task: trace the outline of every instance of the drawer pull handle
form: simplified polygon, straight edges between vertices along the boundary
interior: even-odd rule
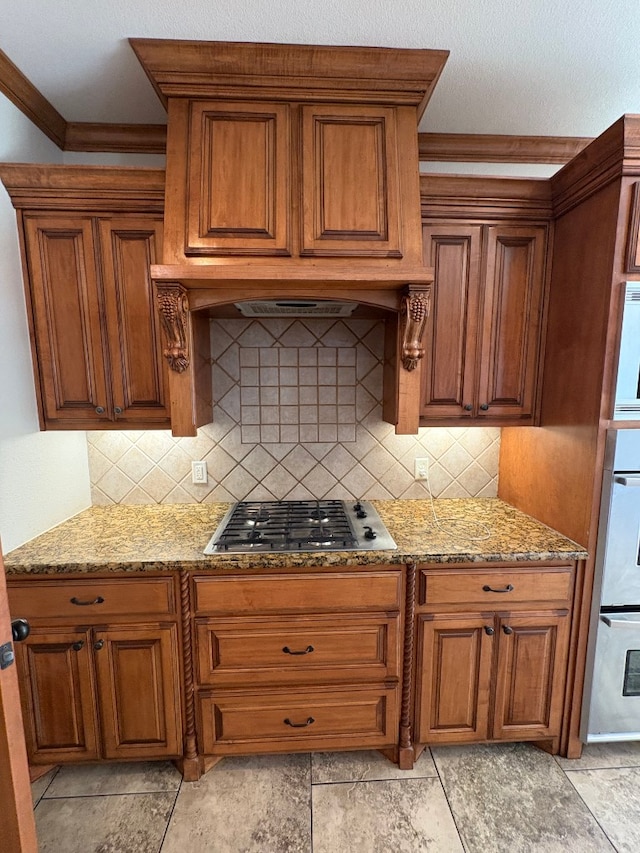
[[[104,646],[104,639],[100,639],[95,642],[93,648],[97,651],[101,650]]]
[[[505,588],[499,589],[492,588],[488,585],[483,585],[483,591],[487,592],[498,593],[507,593],[513,591],[514,587],[509,583]]]
[[[485,633],[489,636],[494,636],[495,632],[494,628],[490,626],[484,626]]]
[[[503,625],[503,630],[504,634],[509,635],[513,634],[513,628],[507,625],[505,625],[504,627]]]
[[[69,600],[72,604],[80,606],[89,606],[103,603],[105,599],[101,596],[97,596],[93,601],[81,601],[74,596]]]
[[[301,723],[294,723],[288,718],[285,719],[284,722],[287,726],[298,728],[302,727],[306,727],[314,723],[315,719],[312,717],[308,717],[306,721]]]
[[[286,654],[293,655],[305,655],[314,652],[314,646],[308,645],[305,650],[300,650],[296,651],[292,650],[287,646],[283,647],[282,652]]]
[[[72,649],[76,651],[80,651],[82,648],[84,644],[84,640],[80,640],[75,642],[72,644]]]

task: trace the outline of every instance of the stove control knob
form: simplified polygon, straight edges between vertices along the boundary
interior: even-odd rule
[[[371,540],[376,539],[377,535],[372,529],[370,526],[365,526],[364,531],[365,529],[365,533],[364,535],[366,539]]]
[[[361,503],[357,502],[352,509],[355,511],[357,518],[362,519],[367,517],[367,513],[363,508]]]

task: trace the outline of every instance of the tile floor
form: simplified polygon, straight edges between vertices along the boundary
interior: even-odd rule
[[[171,764],[151,763],[62,767],[32,785],[40,853],[251,853],[459,853],[590,853],[597,850],[636,853],[640,850],[640,743],[588,747],[579,761],[559,760],[526,744],[434,748],[424,753],[411,772],[402,772],[376,752],[308,754],[224,759],[197,783],[184,783]]]

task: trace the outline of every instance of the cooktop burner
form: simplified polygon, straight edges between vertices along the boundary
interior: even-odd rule
[[[393,550],[397,547],[371,504],[365,501],[349,502],[334,500],[306,501],[243,501],[233,505],[224,518],[205,549],[204,554],[279,551],[291,551],[306,552],[360,550]]]

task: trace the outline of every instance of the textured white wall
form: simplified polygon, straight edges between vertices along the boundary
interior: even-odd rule
[[[5,553],[90,505],[90,492],[85,432],[81,431],[69,432],[39,432],[15,214],[7,193],[0,183],[0,339],[2,343],[2,364],[0,368],[0,535]],[[62,162],[62,153],[0,93],[0,162]]]

